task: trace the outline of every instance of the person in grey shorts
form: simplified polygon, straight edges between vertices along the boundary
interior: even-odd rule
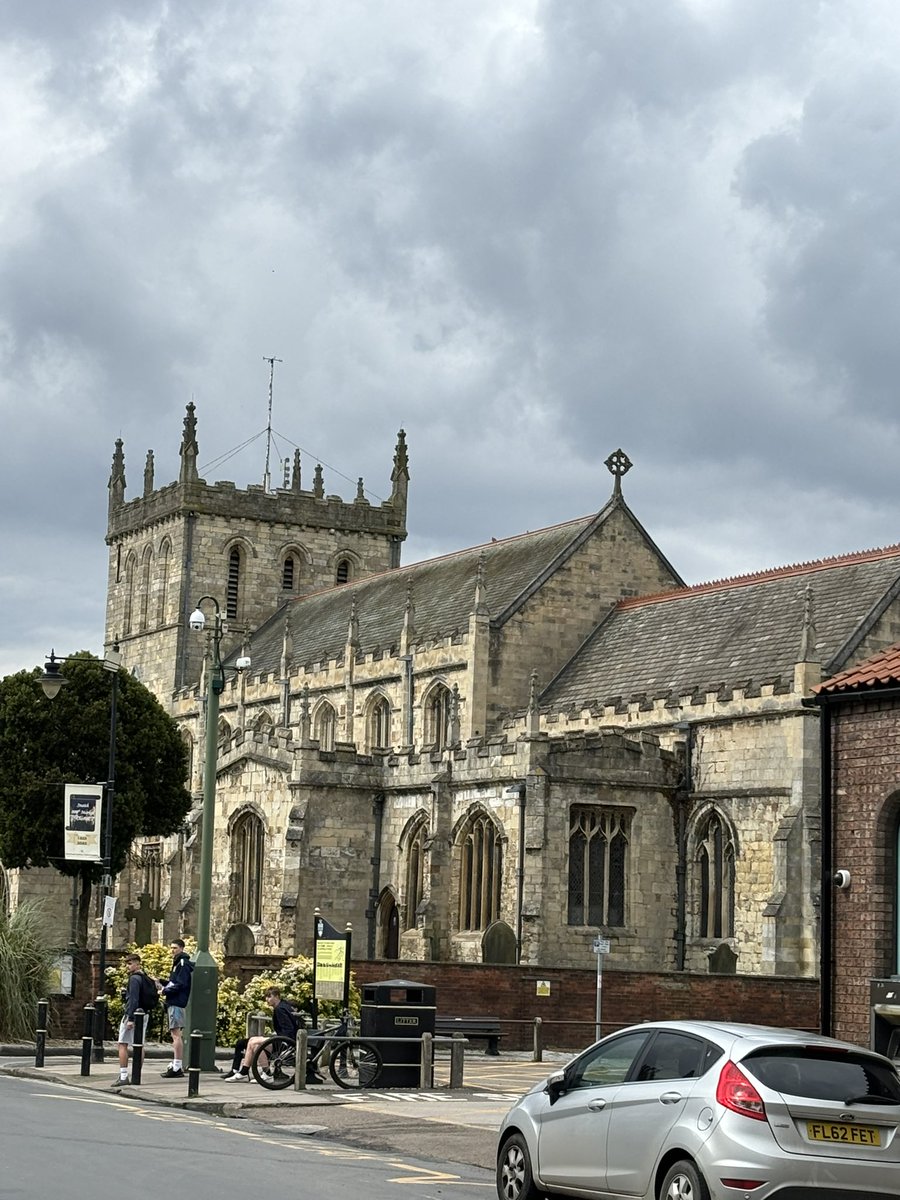
[[[173,1062],[162,1074],[163,1078],[180,1078],[184,1077],[183,1062],[183,1032],[185,1024],[185,1009],[190,993],[193,965],[188,954],[184,951],[184,941],[180,939],[173,939],[171,946],[173,961],[169,979],[160,989],[167,1007],[168,1025],[173,1044]]]
[[[141,1005],[142,960],[138,954],[130,954],[126,957],[125,964],[128,976],[124,1013],[119,1028],[118,1037],[119,1077],[111,1086],[118,1088],[128,1083],[128,1049],[133,1045],[134,1033],[134,1014]]]

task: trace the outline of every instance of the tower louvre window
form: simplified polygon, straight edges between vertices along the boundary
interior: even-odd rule
[[[290,592],[294,592],[296,579],[295,562],[294,555],[288,554],[284,560],[282,570],[282,590]]]
[[[341,559],[337,566],[336,573],[336,583],[340,585],[349,582],[351,577],[351,565],[348,559]]]
[[[238,607],[241,567],[241,554],[238,547],[234,547],[229,554],[228,575],[226,593],[226,616],[231,619],[236,619],[238,615]]]

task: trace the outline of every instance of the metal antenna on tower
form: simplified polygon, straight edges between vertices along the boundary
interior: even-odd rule
[[[263,361],[269,362],[270,368],[268,403],[267,442],[263,487],[267,493],[270,489],[270,459],[272,439],[272,410],[273,398],[274,364],[284,362],[280,358],[263,356]]]

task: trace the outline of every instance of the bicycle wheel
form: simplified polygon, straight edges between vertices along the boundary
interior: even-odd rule
[[[335,1047],[329,1058],[329,1071],[334,1081],[339,1087],[350,1089],[372,1087],[376,1082],[382,1070],[382,1056],[373,1044],[362,1042],[342,1042]]]
[[[254,1055],[251,1066],[252,1075],[260,1085],[270,1090],[281,1090],[293,1084],[296,1070],[296,1046],[294,1041],[284,1036],[276,1035],[263,1042]]]

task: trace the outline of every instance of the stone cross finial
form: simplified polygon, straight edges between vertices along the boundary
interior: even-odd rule
[[[130,906],[124,910],[124,916],[127,921],[133,921],[135,925],[133,941],[141,947],[148,944],[152,941],[152,922],[164,920],[165,912],[163,908],[153,908],[151,895],[147,892],[142,892],[138,898],[139,902],[137,908]]]
[[[633,464],[624,451],[620,448],[611,453],[605,461],[606,467],[614,477],[614,496],[620,496],[622,491],[621,479],[631,468]]]

